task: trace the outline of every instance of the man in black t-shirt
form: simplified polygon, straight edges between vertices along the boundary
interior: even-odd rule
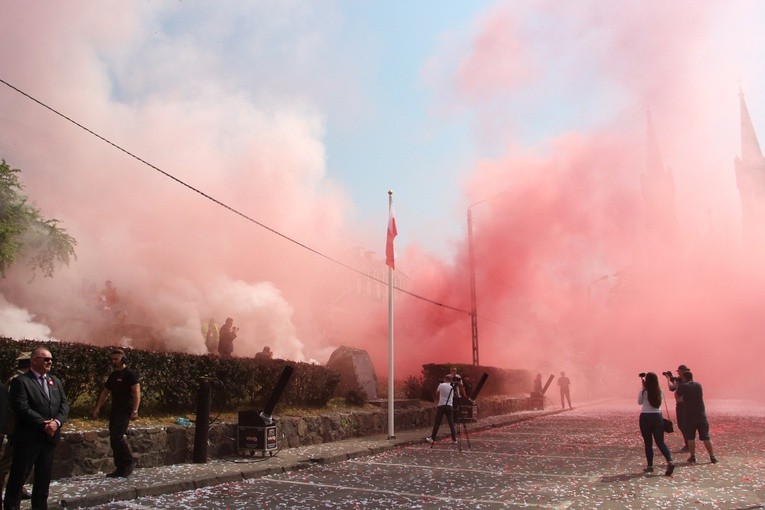
[[[687,442],[690,454],[688,461],[690,463],[696,463],[696,457],[695,438],[697,431],[700,440],[703,442],[710,457],[711,463],[717,463],[709,433],[709,424],[707,419],[703,397],[702,385],[694,381],[692,372],[688,371],[681,374],[681,382],[676,391],[678,396],[682,397],[683,403],[685,427],[682,431]]]
[[[101,408],[110,394],[113,396],[109,421],[110,444],[113,451],[115,471],[105,476],[112,478],[130,476],[135,466],[135,462],[126,439],[126,434],[130,420],[137,419],[141,396],[139,380],[135,372],[126,366],[125,352],[121,349],[114,349],[111,353],[111,363],[114,369],[105,383],[97,404],[92,413],[93,419],[97,418]]]

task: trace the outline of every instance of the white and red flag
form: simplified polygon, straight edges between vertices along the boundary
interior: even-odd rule
[[[387,230],[386,249],[386,263],[391,269],[395,269],[395,253],[394,240],[397,235],[397,230],[395,216],[392,204],[389,204],[389,218]]]

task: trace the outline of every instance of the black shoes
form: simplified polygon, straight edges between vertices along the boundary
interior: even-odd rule
[[[119,468],[112,472],[105,475],[108,478],[128,478],[132,474],[134,469],[134,465],[131,465],[123,469],[119,469]]]
[[[673,474],[675,467],[673,463],[669,463],[667,466],[665,473],[665,476],[670,476]]]
[[[710,462],[713,464],[719,463],[716,457],[715,456],[711,456],[710,458]]]
[[[653,466],[648,466],[643,469],[644,474],[645,473],[652,473],[654,470]]]
[[[687,461],[689,463],[696,463],[696,457],[693,455],[689,457]]]

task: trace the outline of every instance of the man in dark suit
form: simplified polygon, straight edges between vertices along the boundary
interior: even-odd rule
[[[43,347],[37,347],[31,353],[31,368],[27,373],[12,380],[9,393],[10,404],[16,416],[16,420],[13,439],[13,460],[5,495],[4,510],[18,510],[20,505],[22,487],[30,472],[34,467],[34,479],[31,504],[33,509],[46,509],[55,448],[60,439],[60,429],[68,417],[69,404],[60,380],[49,374],[53,361],[50,351]]]

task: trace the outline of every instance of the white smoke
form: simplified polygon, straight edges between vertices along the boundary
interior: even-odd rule
[[[16,339],[20,339],[53,340],[49,337],[51,330],[46,325],[35,322],[32,314],[25,309],[20,308],[8,302],[4,296],[0,293],[0,336],[8,337]]]

